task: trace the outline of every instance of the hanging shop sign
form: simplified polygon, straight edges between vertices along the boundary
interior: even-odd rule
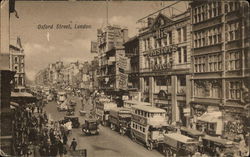
[[[177,47],[178,49],[177,45],[170,45],[172,46],[167,46],[152,50],[148,51],[146,55],[147,56],[151,57],[154,56],[158,56],[159,55],[171,53],[177,51]]]
[[[127,87],[127,85],[128,75],[123,73],[120,73],[119,75],[118,88],[121,89],[126,89]]]

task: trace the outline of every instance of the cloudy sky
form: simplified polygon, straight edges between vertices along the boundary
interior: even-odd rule
[[[106,25],[106,1],[92,2],[69,2],[65,1],[57,2],[39,1],[41,2],[23,1],[16,1],[16,8],[19,18],[16,18],[14,14],[11,14],[10,19],[10,39],[12,44],[16,44],[16,37],[20,36],[25,53],[26,73],[29,79],[34,79],[34,75],[41,69],[45,68],[50,63],[60,60],[67,62],[79,60],[80,61],[89,61],[97,54],[90,54],[90,42],[96,40],[96,35],[97,29]],[[118,25],[125,26],[129,29],[129,37],[136,35],[138,26],[135,22],[145,16],[165,6],[174,3],[173,1],[163,2],[144,2],[136,1],[124,2],[118,1],[120,2],[109,2],[108,9],[109,19],[109,23]],[[91,25],[91,28],[87,29],[55,29],[56,24],[72,24],[73,27],[75,24],[82,25]],[[43,25],[49,25],[54,24],[53,29],[38,29],[38,24]],[[183,10],[186,5],[182,2],[176,5],[175,8]]]

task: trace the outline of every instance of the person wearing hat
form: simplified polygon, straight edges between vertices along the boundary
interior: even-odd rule
[[[74,152],[76,149],[77,143],[74,137],[71,143],[70,148],[71,149],[72,148]]]

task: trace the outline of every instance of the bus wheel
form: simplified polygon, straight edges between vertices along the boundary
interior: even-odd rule
[[[125,133],[124,129],[120,129],[120,131],[121,135],[125,135]]]
[[[136,142],[136,139],[133,133],[131,133],[131,135],[132,141]]]
[[[148,150],[152,151],[153,149],[153,143],[151,142],[150,141],[147,145]]]

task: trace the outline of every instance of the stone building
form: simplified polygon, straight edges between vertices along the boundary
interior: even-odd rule
[[[16,45],[10,45],[10,70],[16,72],[14,78],[14,91],[18,92],[20,91],[24,91],[25,89],[25,57],[24,50],[21,43],[21,40],[18,36]]]
[[[122,28],[119,26],[112,26],[108,25],[103,29],[98,29],[97,35],[98,41],[97,40],[98,46],[99,68],[99,89],[103,90],[110,95],[114,97],[120,97],[122,94],[119,92],[127,88],[127,76],[125,73],[126,68],[127,64],[127,60],[125,56],[125,53],[123,43],[128,40],[128,29],[126,28]]]
[[[147,26],[140,29],[139,32],[139,45],[140,81],[140,89],[142,93],[142,99],[149,102],[156,107],[164,108],[168,114],[167,118],[169,123],[174,123],[179,122],[186,126],[187,121],[187,117],[184,117],[184,112],[187,108],[190,100],[190,62],[190,53],[191,49],[190,44],[190,11],[188,10],[180,14],[168,17],[160,12],[156,18],[148,17],[147,20]]]
[[[247,2],[225,1],[221,2],[217,1],[205,2],[200,2],[197,1],[190,3],[191,8],[192,34],[192,68],[191,85],[192,89],[191,96],[191,113],[192,117],[191,121],[192,127],[211,135],[223,136],[232,140],[239,135],[246,133],[244,126],[247,126],[246,121],[247,114],[249,114],[249,99],[246,99],[249,95],[249,22],[249,9]]]

